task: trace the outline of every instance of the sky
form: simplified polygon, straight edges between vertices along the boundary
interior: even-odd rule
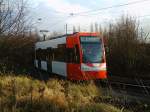
[[[33,20],[38,28],[38,30],[47,30],[50,32],[55,32],[53,31],[65,33],[65,26],[67,23],[68,32],[72,32],[73,27],[74,25],[77,29],[80,25],[80,30],[83,31],[89,31],[89,28],[92,23],[97,23],[101,25],[102,26],[107,26],[110,22],[114,22],[120,17],[123,15],[128,15],[134,17],[135,17],[140,21],[140,25],[146,30],[148,31],[148,27],[150,27],[150,0],[99,0],[32,0],[31,2],[30,0],[31,9],[31,13],[33,17]],[[113,6],[115,5],[135,2],[137,1],[141,1],[138,3],[134,4],[120,7],[116,7],[108,9],[102,10],[97,10],[99,9]]]

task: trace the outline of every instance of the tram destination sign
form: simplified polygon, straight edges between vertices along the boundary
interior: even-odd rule
[[[80,41],[83,42],[100,42],[100,38],[96,37],[80,37]]]

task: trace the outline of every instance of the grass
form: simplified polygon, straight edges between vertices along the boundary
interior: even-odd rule
[[[16,76],[13,74],[2,74],[1,72],[0,79],[0,112],[127,112],[125,111],[120,111],[122,110],[109,104],[104,103],[100,102],[95,102],[93,98],[98,97],[102,95],[101,89],[98,87],[92,82],[88,83],[89,84],[81,83],[75,83],[65,80],[51,79],[45,82],[34,79],[30,77],[24,76]]]

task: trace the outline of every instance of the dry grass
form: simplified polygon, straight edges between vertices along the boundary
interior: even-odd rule
[[[93,99],[95,97],[101,96],[101,92],[99,88],[92,82],[87,84],[81,83],[75,83],[63,80],[53,79],[51,79],[46,82],[44,82],[30,78],[31,77],[19,76],[13,76],[13,74],[9,74],[4,76],[4,74],[0,76],[0,112],[122,112],[117,108],[111,105],[102,103],[95,103]]]

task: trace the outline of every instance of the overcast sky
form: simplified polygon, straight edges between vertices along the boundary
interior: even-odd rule
[[[141,25],[143,25],[147,30],[147,27],[150,27],[150,16],[147,15],[150,15],[150,0],[145,1],[143,0],[142,2],[130,5],[120,7],[112,8],[105,10],[98,11],[97,9],[108,7],[115,5],[129,3],[137,1],[141,1],[139,0],[32,0],[31,5],[31,13],[34,18],[34,21],[37,22],[38,29],[41,30],[41,29],[48,30],[51,32],[55,31],[60,32],[65,32],[65,24],[68,24],[68,30],[71,31],[73,26],[77,26],[76,27],[80,25],[81,29],[81,31],[88,31],[90,24],[95,22],[99,24],[106,25],[111,21],[111,22],[116,20],[116,19],[122,15],[127,15],[138,17],[140,21]],[[38,22],[38,18],[41,18],[42,20]],[[143,16],[145,17],[140,17]]]

